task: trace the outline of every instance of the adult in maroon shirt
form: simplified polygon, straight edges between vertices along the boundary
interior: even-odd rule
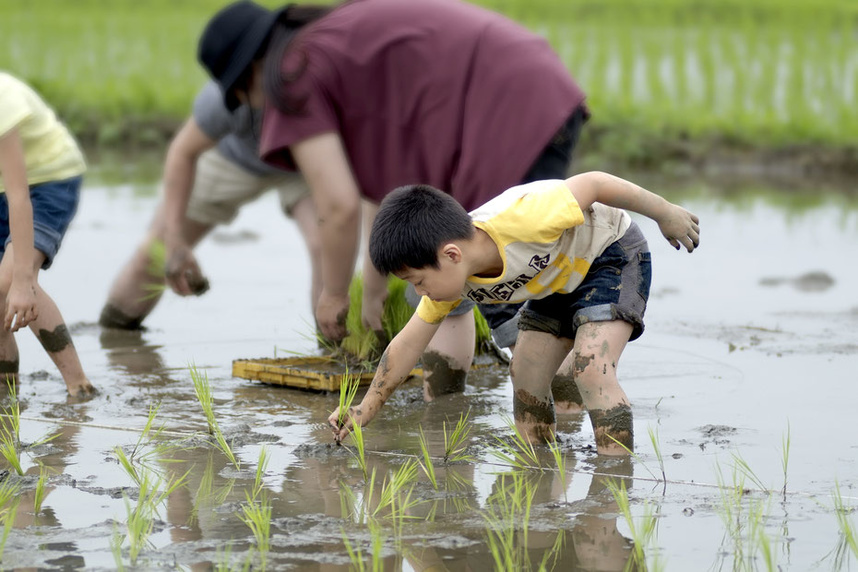
[[[349,304],[348,287],[353,275],[360,242],[362,197],[365,229],[370,227],[376,206],[388,192],[404,184],[425,183],[447,191],[469,211],[518,183],[547,178],[564,178],[579,130],[587,115],[582,92],[546,40],[498,14],[457,0],[350,0],[308,23],[291,24],[288,13],[273,30],[264,63],[265,110],[259,152],[268,163],[300,169],[312,190],[321,227],[323,250],[321,265],[323,289],[317,305],[316,320],[324,336],[336,340],[346,335],[344,323]],[[468,369],[473,351],[473,320],[469,313],[447,320],[429,347]],[[381,314],[387,283],[365,258],[363,318],[372,329],[381,331]],[[506,317],[489,316],[490,325],[497,326]],[[515,332],[503,345],[514,343]]]

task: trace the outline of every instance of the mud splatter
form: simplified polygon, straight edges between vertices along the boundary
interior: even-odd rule
[[[529,423],[544,424],[553,424],[556,420],[553,401],[549,398],[545,400],[541,400],[523,389],[519,389],[515,391],[513,402],[514,418],[518,421]]]
[[[69,331],[65,324],[59,324],[53,332],[43,329],[39,329],[38,337],[45,350],[50,353],[56,353],[61,351],[73,343]]]
[[[467,370],[453,367],[449,359],[436,352],[428,352],[423,354],[422,360],[424,369],[424,385],[429,398],[434,398],[454,393],[460,393],[464,392],[467,375]]]
[[[576,405],[583,407],[583,400],[573,375],[569,375],[557,374],[552,381],[551,388],[554,402],[573,403]]]
[[[575,373],[578,374],[582,373],[589,365],[593,361],[595,360],[595,354],[591,354],[587,356],[577,353],[574,358],[573,368]]]
[[[620,405],[608,410],[595,409],[590,411],[590,417],[596,440],[597,448],[609,448],[617,446],[612,437],[629,450],[633,450],[633,419],[631,408],[627,405]]]
[[[5,374],[17,374],[19,370],[19,359],[15,359],[13,360],[0,360],[0,375]]]

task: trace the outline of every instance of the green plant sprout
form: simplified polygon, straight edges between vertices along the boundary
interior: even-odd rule
[[[655,554],[648,565],[646,553],[657,533],[657,513],[653,511],[652,507],[648,502],[644,503],[643,515],[639,524],[635,520],[632,514],[630,502],[624,480],[617,483],[617,481],[609,477],[606,481],[606,486],[611,493],[630,531],[633,542],[631,565],[630,569],[637,570],[661,569],[657,559],[657,549],[650,550]]]
[[[149,248],[149,263],[147,269],[147,274],[153,281],[144,283],[143,288],[147,293],[141,297],[140,301],[147,301],[161,296],[166,290],[165,278],[166,260],[166,249],[164,241],[159,239],[154,239]]]
[[[848,515],[855,509],[847,508],[844,504],[840,489],[839,482],[835,479],[835,491],[833,496],[834,506],[834,510],[837,521],[842,543],[851,551],[853,557],[858,558],[858,538]]]
[[[492,455],[503,463],[520,470],[533,468],[541,470],[542,469],[539,456],[532,442],[521,433],[513,421],[505,416],[505,421],[508,427],[512,432],[511,441],[495,435],[495,440],[499,448],[491,451]]]
[[[42,505],[46,492],[45,490],[48,472],[47,467],[40,465],[40,469],[39,476],[34,493],[34,506],[33,511],[36,516],[41,512]]]
[[[470,408],[466,411],[461,413],[457,422],[449,435],[447,429],[447,424],[446,419],[442,425],[444,437],[444,463],[467,462],[473,460],[472,456],[466,453],[466,442],[470,433],[471,427],[469,422]]]
[[[422,456],[422,462],[418,461],[425,474],[429,479],[434,489],[438,490],[438,482],[433,462],[429,451],[429,447],[421,425],[419,428],[419,440]]]
[[[662,495],[666,495],[666,486],[667,482],[663,455],[661,450],[658,430],[657,426],[654,430],[650,425],[648,428],[648,434],[659,464],[660,471],[662,476],[663,488]]]
[[[6,381],[8,389],[10,405],[3,407],[0,419],[0,455],[2,455],[17,474],[22,476],[24,474],[20,459],[20,405],[17,395],[15,383],[7,377]]]
[[[739,452],[732,452],[733,461],[735,466],[740,471],[764,493],[768,493],[770,492],[769,488],[764,485],[761,480],[751,468],[749,464],[745,461]]]
[[[1,560],[7,540],[15,521],[19,502],[20,486],[18,483],[12,483],[8,480],[3,480],[0,484],[0,522],[3,526],[2,538],[0,536],[0,558]]]
[[[787,488],[787,480],[791,440],[791,429],[788,421],[787,426],[786,434],[782,437],[782,448],[781,463],[783,474],[783,482],[782,493],[783,501],[786,502]]]
[[[562,451],[559,441],[557,439],[556,434],[552,434],[552,439],[548,446],[550,451],[551,452],[558,470],[564,497],[564,502],[568,503],[567,488],[568,488],[566,468],[566,458]]]
[[[252,498],[255,500],[263,491],[263,480],[270,458],[267,449],[264,445],[260,450],[257,466],[255,473],[254,482],[252,489]]]
[[[653,478],[656,482],[661,482],[657,474],[652,471],[639,455],[611,435],[607,433],[605,435],[613,441],[624,450],[642,466]],[[664,492],[666,492],[666,479],[664,482]],[[660,452],[655,453],[659,459],[660,457]]]
[[[272,511],[272,506],[264,489],[254,498],[250,493],[246,492],[246,503],[242,506],[242,510],[239,516],[240,520],[251,530],[255,540],[255,547],[259,554],[262,564],[262,569],[266,569],[267,559],[267,555],[270,549],[270,530]]]
[[[217,447],[228,459],[236,469],[240,469],[240,463],[236,457],[219,426],[214,414],[213,407],[213,398],[210,383],[205,372],[201,374],[193,364],[189,368],[195,391],[198,401],[201,406],[207,422],[208,430],[209,434],[213,436]]]
[[[350,417],[352,424],[352,430],[350,434],[355,444],[355,451],[353,454],[362,472],[365,481],[367,478],[367,469],[368,471],[366,456],[364,433],[362,427],[354,418]]]
[[[349,410],[356,396],[360,383],[359,377],[352,378],[347,372],[341,377],[338,404],[338,418],[337,416],[338,427],[343,427],[347,418],[349,417]]]

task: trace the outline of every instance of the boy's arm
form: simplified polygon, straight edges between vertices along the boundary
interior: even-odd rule
[[[675,249],[679,249],[681,244],[691,253],[699,244],[699,220],[697,216],[653,193],[635,184],[615,176],[601,172],[587,172],[572,177],[564,181],[583,211],[595,202],[635,212],[648,217],[657,222],[663,235]]]
[[[201,130],[194,119],[190,118],[173,138],[169,146],[164,167],[164,198],[163,213],[165,256],[166,264],[165,271],[167,282],[173,291],[180,295],[201,294],[206,290],[207,283],[201,271],[183,232],[187,207],[194,183],[197,161],[203,152],[213,147],[216,143]]]
[[[396,388],[409,377],[412,370],[442,322],[432,324],[425,322],[415,312],[407,324],[393,339],[383,353],[373,380],[360,404],[350,408],[343,424],[339,426],[339,409],[335,410],[328,419],[336,440],[340,441],[346,437],[352,428],[353,420],[363,426],[367,425],[375,416]]]
[[[36,271],[34,267],[35,250],[34,245],[33,214],[26,173],[23,145],[17,127],[0,136],[0,170],[2,174],[9,211],[10,232],[14,254],[11,285],[7,296],[4,320],[4,329],[14,332],[38,318],[38,310],[36,304]]]

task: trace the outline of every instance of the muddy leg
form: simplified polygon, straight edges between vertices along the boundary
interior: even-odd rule
[[[557,373],[552,381],[552,393],[555,404],[555,409],[558,414],[569,414],[582,412],[584,410],[583,399],[577,385],[575,378],[573,353],[570,352],[564,360]]]
[[[534,442],[551,442],[556,424],[554,405],[551,389],[551,381],[571,347],[571,341],[547,333],[529,330],[520,331],[510,369],[514,389],[513,408],[516,426],[523,436]]]
[[[585,406],[589,413],[595,436],[598,453],[608,455],[627,455],[633,448],[633,421],[629,400],[619,384],[617,376],[617,366],[619,358],[632,332],[632,325],[621,321],[608,321],[583,324],[577,331],[574,350],[574,374]]]
[[[14,387],[18,381],[19,361],[18,348],[12,333],[0,327],[0,395],[4,395],[8,383]]]
[[[474,356],[475,335],[474,318],[471,312],[465,314],[446,318],[424,353],[422,360],[424,368],[424,399],[429,402],[442,395],[464,392],[467,375]]]

